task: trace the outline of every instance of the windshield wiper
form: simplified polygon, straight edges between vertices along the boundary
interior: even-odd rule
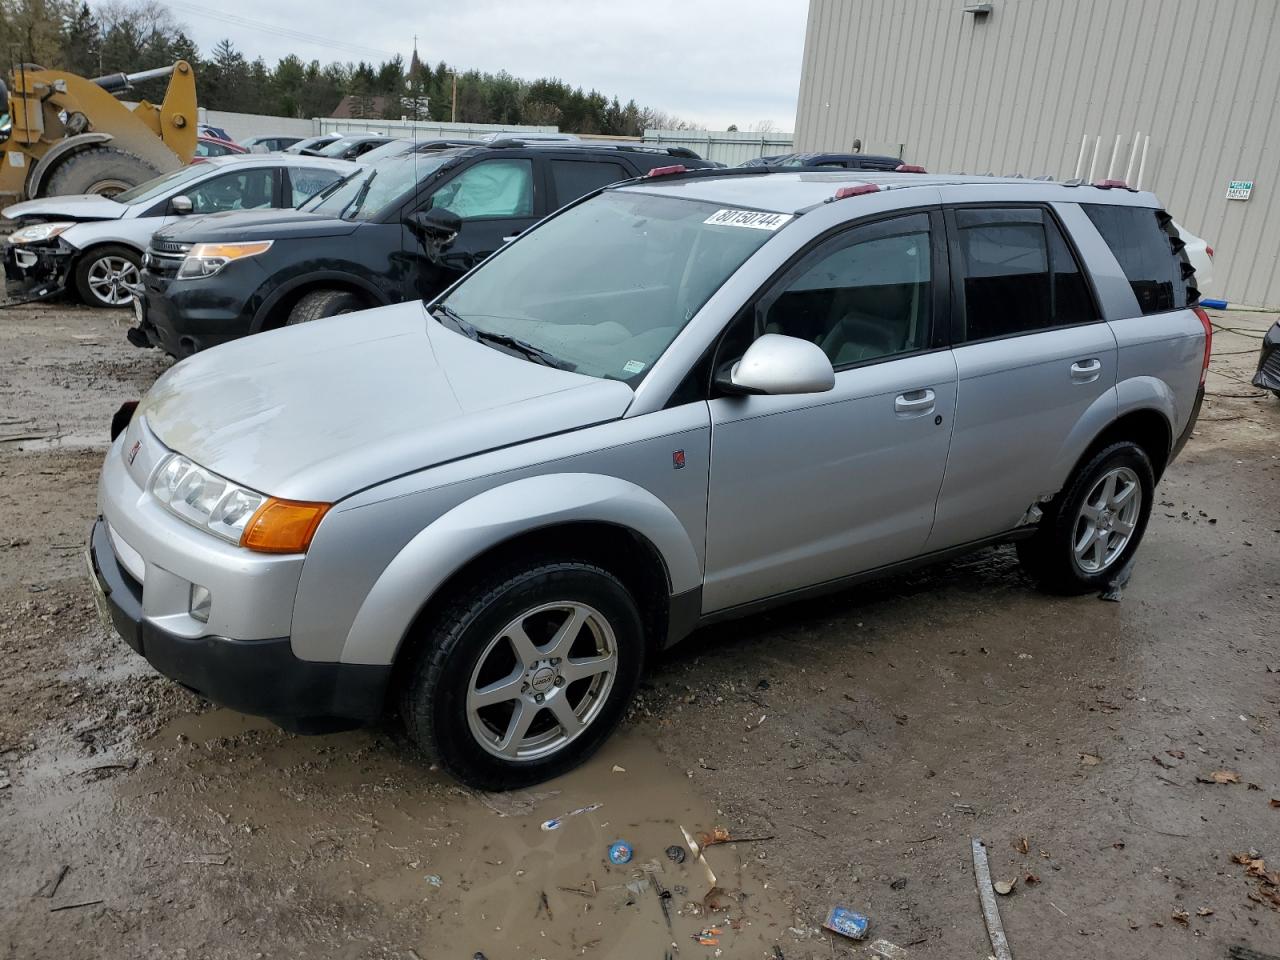
[[[531,360],[554,368],[571,371],[576,369],[576,365],[524,341],[506,334],[480,329],[462,317],[445,303],[438,303],[432,307],[433,313],[438,313],[455,325],[462,334],[475,341],[489,343],[513,349]]]
[[[358,213],[363,203],[369,192],[371,184],[378,174],[378,170],[373,170],[368,177],[361,185],[357,194],[350,205],[343,212],[343,219],[354,219]]]

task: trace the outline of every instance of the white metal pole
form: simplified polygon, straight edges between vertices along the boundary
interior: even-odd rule
[[[1082,177],[1084,160],[1087,151],[1088,135],[1083,135],[1074,174],[1074,179],[1078,180]]]
[[[1118,156],[1122,138],[1122,134],[1117,134],[1108,166],[1106,179],[1114,179],[1114,169]]]
[[[1094,179],[1096,165],[1101,139],[1100,134],[1095,140],[1090,163],[1087,181],[1092,183]]]
[[[1139,143],[1141,136],[1140,130],[1135,135],[1131,148],[1129,159],[1126,168],[1125,183],[1130,185],[1133,181],[1134,167],[1137,158]]]
[[[1143,182],[1147,161],[1148,148],[1150,139],[1148,134],[1144,139],[1136,182],[1134,183],[1135,188],[1140,190]]]

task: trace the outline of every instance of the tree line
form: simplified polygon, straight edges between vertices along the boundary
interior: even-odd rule
[[[199,104],[209,109],[303,118],[329,116],[347,95],[354,116],[372,119],[401,119],[508,124],[551,125],[576,133],[638,136],[648,128],[689,129],[695,126],[666,113],[550,78],[527,81],[503,72],[460,71],[441,60],[436,66],[397,56],[380,63],[322,63],[290,54],[271,66],[260,57],[251,60],[227,38],[202,53],[167,7],[156,0],[108,0],[92,5],[76,0],[0,0],[0,57],[6,76],[18,63],[33,63],[90,77],[149,69],[183,59],[195,66]],[[166,81],[151,81],[130,95],[160,101]]]

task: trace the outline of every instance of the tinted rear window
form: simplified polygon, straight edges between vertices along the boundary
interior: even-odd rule
[[[1183,308],[1188,304],[1187,286],[1182,266],[1181,243],[1167,231],[1168,216],[1161,211],[1149,208],[1095,204],[1081,204],[1083,208],[1108,245],[1130,283],[1143,315]]]

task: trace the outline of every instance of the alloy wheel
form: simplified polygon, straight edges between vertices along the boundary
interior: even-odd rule
[[[489,641],[472,672],[466,695],[467,723],[474,738],[489,753],[507,761],[530,761],[553,755],[583,733],[600,714],[609,697],[618,668],[617,641],[612,627],[597,609],[577,601],[560,601],[535,606],[516,617]]]
[[[115,256],[107,256],[96,260],[90,267],[87,273],[87,284],[94,294],[101,302],[113,306],[122,306],[129,303],[140,284],[140,274],[137,266],[126,258]]]
[[[1078,512],[1074,527],[1073,542],[1074,559],[1080,570],[1087,574],[1096,574],[1109,568],[1123,552],[1136,530],[1142,506],[1142,487],[1137,473],[1128,467],[1120,466],[1108,470],[1099,478],[1085,498]]]

